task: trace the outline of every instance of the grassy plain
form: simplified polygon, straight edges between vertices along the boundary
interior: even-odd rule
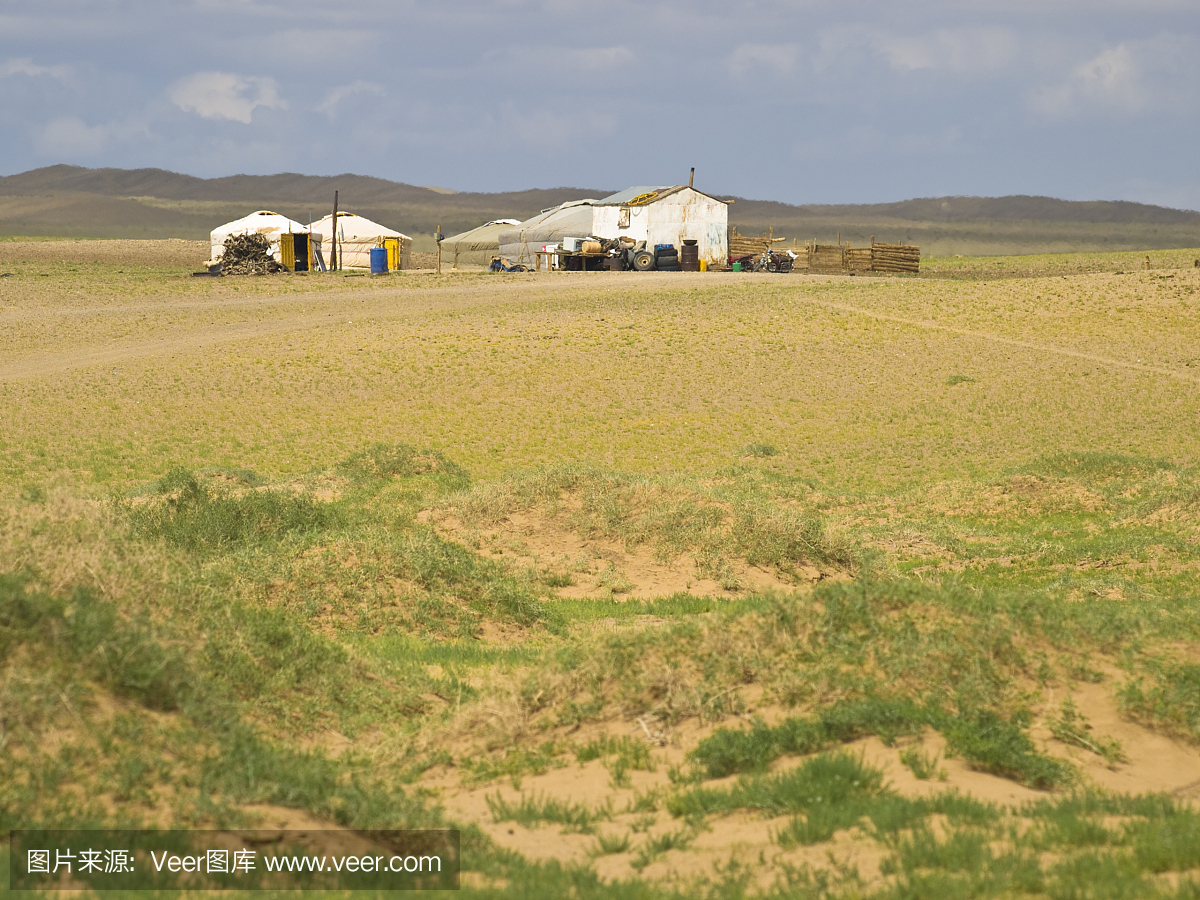
[[[319,828],[463,827],[465,892],[488,897],[891,897],[964,896],[1195,897],[1200,891],[1200,473],[1198,251],[1094,255],[934,260],[920,278],[636,274],[189,278],[191,245],[73,246],[0,243],[0,373],[0,828],[127,825]]]

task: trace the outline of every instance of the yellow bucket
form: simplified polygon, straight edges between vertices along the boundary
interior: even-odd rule
[[[702,258],[699,262],[699,271],[703,272],[707,272],[707,260]]]

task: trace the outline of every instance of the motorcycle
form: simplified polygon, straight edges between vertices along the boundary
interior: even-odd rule
[[[763,254],[756,256],[750,254],[733,261],[742,263],[742,272],[759,272],[786,273],[793,270],[798,254],[790,250],[780,253],[765,248]]]
[[[519,272],[528,272],[527,267],[521,264],[509,264],[509,261],[503,257],[493,257],[489,266],[489,270],[493,272],[504,272],[508,273]]]

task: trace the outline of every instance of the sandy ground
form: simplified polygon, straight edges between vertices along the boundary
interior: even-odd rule
[[[192,279],[185,272],[208,256],[204,241],[0,242],[0,264],[60,262],[178,267],[179,275],[125,291],[24,274],[0,284],[0,396],[41,435],[80,434],[85,442],[118,426],[133,447],[141,429],[179,453],[163,423],[183,422],[173,439],[181,442],[208,421],[241,424],[231,409],[256,427],[230,454],[232,464],[260,466],[244,445],[300,420],[314,437],[314,457],[326,463],[332,456],[326,437],[364,408],[377,408],[384,424],[351,422],[349,448],[375,439],[417,440],[404,430],[420,409],[442,402],[428,417],[440,427],[468,404],[476,417],[441,434],[448,448],[466,447],[465,434],[487,431],[476,458],[487,459],[502,427],[512,440],[547,427],[513,404],[527,399],[541,416],[570,411],[556,436],[595,446],[615,430],[615,404],[628,404],[630,442],[653,447],[743,445],[756,434],[717,430],[747,407],[778,421],[779,433],[830,433],[843,445],[857,437],[836,405],[826,422],[809,419],[834,395],[848,407],[909,410],[909,422],[927,415],[928,404],[990,404],[988,428],[1020,397],[1054,396],[1055,406],[1021,421],[1022,430],[1050,420],[1056,430],[1078,420],[1100,446],[1108,428],[1162,435],[1163,455],[1194,456],[1179,422],[1195,421],[1195,294],[1200,278],[1191,269],[1171,276],[1170,291],[1156,274],[1084,276],[1076,306],[1042,310],[1058,282],[1005,286],[999,291],[915,284],[884,297],[857,278],[850,303],[837,279],[610,273],[554,276],[417,275],[392,279]],[[667,773],[711,728],[674,731],[669,746],[655,746],[656,772],[631,772],[632,787],[616,789],[599,761],[482,787],[463,785],[457,773],[431,770],[421,783],[439,793],[448,810],[530,857],[583,858],[597,838],[493,821],[485,797],[536,793],[623,808],[637,792],[667,785]],[[613,585],[601,575],[610,564],[629,584],[624,596],[649,597],[683,591],[714,592],[689,559],[655,560],[650,552],[576,534],[553,520],[523,513],[476,537],[497,555],[540,566],[587,557],[588,565],[559,596],[602,596]],[[1099,735],[1120,739],[1128,761],[1110,768],[1097,756],[1053,740],[1042,725],[1033,734],[1050,752],[1075,760],[1091,784],[1123,792],[1165,791],[1185,800],[1200,800],[1200,751],[1122,718],[1110,683],[1074,687],[1075,702]],[[643,874],[665,878],[730,859],[782,854],[770,835],[781,823],[740,814],[651,865]],[[982,798],[1015,805],[1043,794],[943,758],[946,781],[917,782],[893,749],[871,739],[854,745],[905,794],[957,787]],[[879,860],[876,846],[853,828],[825,845],[793,851],[783,861],[826,863],[829,852],[869,873]],[[726,404],[694,431],[650,431],[672,416],[700,421],[695,395],[705,392]],[[1048,443],[1039,433],[996,428],[995,445],[1025,458]],[[596,864],[606,879],[631,875],[632,852],[601,857]],[[738,573],[747,585],[786,588],[775,575],[744,566]],[[631,844],[681,825],[659,810]],[[262,809],[270,828],[314,824],[288,811]],[[770,286],[769,302],[753,308],[738,289],[749,282]],[[1016,480],[997,502],[1054,491]],[[973,371],[981,388],[945,386],[947,372]],[[672,307],[621,306],[670,289]],[[604,829],[632,830],[642,814],[617,812]],[[642,739],[638,722],[609,722],[609,733]],[[908,433],[878,426],[879,440],[892,447]],[[695,370],[715,360],[725,366],[700,385]],[[569,307],[566,295],[586,289],[588,303]],[[137,409],[155,390],[164,398],[156,408]],[[475,539],[451,523],[446,532],[468,543]],[[941,754],[941,739],[930,733],[925,749]],[[783,715],[748,703],[748,714]],[[659,406],[642,405],[665,385]],[[972,424],[967,411],[945,422]],[[537,447],[515,462],[537,462]]]
[[[798,583],[783,579],[779,574],[739,560],[731,564],[737,586],[727,586],[698,573],[694,559],[686,554],[670,559],[659,559],[651,548],[642,545],[629,547],[618,541],[578,534],[560,520],[534,512],[510,513],[497,527],[474,532],[452,518],[439,519],[436,527],[444,536],[487,552],[516,566],[566,575],[572,583],[554,590],[560,598],[595,598],[646,599],[682,594],[701,596],[736,596],[751,591],[794,590]],[[835,573],[804,565],[801,570],[799,584],[809,584]]]
[[[638,875],[633,865],[639,845],[646,839],[677,831],[685,824],[661,810],[651,814],[626,811],[637,798],[655,790],[670,790],[669,767],[683,763],[687,751],[715,729],[691,724],[674,733],[671,745],[652,751],[656,771],[632,771],[628,787],[614,787],[610,772],[599,759],[523,777],[518,787],[504,781],[476,787],[463,786],[453,772],[433,771],[421,783],[439,793],[451,816],[477,823],[493,840],[532,859],[584,861],[596,853],[598,833],[616,838],[630,834],[630,851],[596,857],[596,870],[605,881]],[[1110,767],[1098,756],[1054,740],[1043,727],[1034,731],[1046,752],[1072,759],[1081,769],[1085,785],[1129,793],[1164,792],[1191,803],[1200,800],[1200,748],[1171,739],[1122,718],[1110,684],[1076,685],[1074,700],[1099,735],[1120,739],[1127,761]],[[671,882],[737,860],[773,873],[781,863],[829,867],[831,859],[856,867],[868,884],[879,880],[879,862],[891,852],[870,837],[866,828],[856,827],[836,833],[832,841],[785,851],[774,841],[774,834],[787,823],[789,816],[770,818],[750,812],[720,817],[685,848],[669,851],[640,873],[644,877]],[[888,747],[875,737],[853,742],[846,747],[885,773],[885,783],[903,796],[920,797],[952,789],[1017,811],[1023,804],[1052,795],[970,768],[961,759],[945,757],[945,741],[935,733],[921,737],[923,751],[938,759],[939,777],[919,781],[898,756],[911,742]],[[567,833],[555,825],[527,828],[510,821],[494,821],[488,797],[517,802],[524,796],[553,798],[595,809],[609,803],[615,814],[592,834]],[[645,734],[639,723],[611,722],[606,729],[611,736],[639,739]],[[782,718],[785,709],[751,707],[743,717]],[[786,757],[773,764],[772,771],[784,771],[802,763],[802,758]],[[705,783],[713,787],[732,783],[736,776]],[[575,736],[581,741],[595,737],[590,729]]]
[[[210,256],[212,246],[208,241],[171,240],[65,240],[43,241],[0,241],[0,267],[7,262],[28,262],[56,264],[101,263],[137,266],[166,267],[184,266],[201,269]],[[411,269],[430,270],[436,267],[436,253],[411,253]]]
[[[210,242],[173,239],[151,241],[123,240],[0,241],[0,266],[8,262],[34,262],[50,264],[95,263],[159,267],[192,266],[199,268],[209,257],[211,250]]]

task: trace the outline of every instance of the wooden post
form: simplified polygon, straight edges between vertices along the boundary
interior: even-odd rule
[[[337,271],[339,267],[338,263],[337,242],[338,193],[335,189],[335,196],[333,208],[333,213],[331,235],[331,244],[330,271]]]
[[[694,176],[695,168],[691,167],[689,178],[689,188],[693,187],[694,180]]]
[[[440,223],[439,223],[436,230],[435,239],[437,246],[437,265],[436,272],[439,276],[441,273],[441,236]]]

